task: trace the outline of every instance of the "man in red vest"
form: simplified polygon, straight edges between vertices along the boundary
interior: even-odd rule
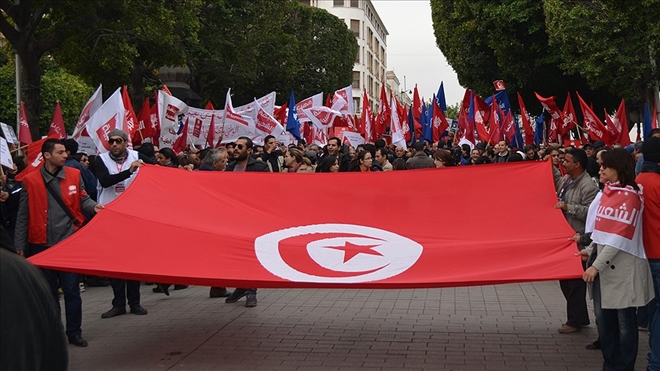
[[[31,256],[43,251],[72,235],[86,220],[84,213],[91,216],[102,209],[104,205],[98,204],[91,199],[85,190],[80,171],[74,168],[64,166],[67,156],[63,140],[49,139],[43,143],[41,151],[45,162],[41,168],[25,176],[16,223],[15,242],[17,252],[23,256]],[[41,269],[50,287],[53,296],[59,308],[59,297],[58,288],[62,286],[66,312],[66,333],[69,343],[81,347],[87,347],[87,342],[81,337],[82,311],[82,301],[79,288],[80,275],[48,269]]]

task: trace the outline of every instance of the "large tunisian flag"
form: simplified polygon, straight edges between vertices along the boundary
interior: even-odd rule
[[[574,278],[583,274],[576,247],[569,239],[574,233],[559,210],[553,208],[556,199],[550,162],[520,162],[474,167],[369,173],[342,173],[292,174],[228,172],[189,172],[164,167],[144,166],[130,187],[115,201],[107,205],[88,225],[66,240],[29,259],[37,266],[94,275],[149,281],[212,286],[289,288],[296,287],[390,288],[445,287]],[[495,210],[511,204],[517,205],[516,213],[503,213],[484,224],[482,211]],[[532,187],[502,186],[494,198],[490,184],[507,185],[517,181],[536,185]],[[302,202],[312,207],[314,211],[291,208]],[[426,210],[455,210],[451,213],[422,212]],[[268,192],[264,192],[263,184],[269,184]]]

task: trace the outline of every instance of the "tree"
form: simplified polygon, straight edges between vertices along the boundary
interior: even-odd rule
[[[545,25],[545,16],[542,2],[535,0],[508,0],[496,2],[485,0],[431,0],[432,16],[437,44],[456,72],[462,85],[467,86],[483,96],[489,96],[493,90],[492,82],[501,79],[505,81],[507,90],[512,98],[518,90],[532,112],[542,109],[533,94],[535,90],[544,96],[557,95],[560,101],[568,91],[578,91],[588,100],[593,101],[597,108],[604,106],[612,107],[617,104],[617,97],[602,90],[590,89],[583,77],[574,73],[566,73],[561,67],[561,52],[556,48],[550,47]],[[516,99],[510,99],[513,106],[517,106]]]
[[[357,47],[355,38],[342,21],[323,10],[303,5],[294,0],[257,0],[248,2],[237,0],[206,0],[200,19],[203,29],[208,31],[199,35],[200,41],[191,53],[190,65],[194,75],[192,87],[207,99],[222,99],[228,88],[232,88],[233,100],[236,104],[249,103],[253,98],[275,90],[278,94],[280,104],[288,99],[290,90],[295,89],[297,97],[303,97],[323,91],[331,91],[350,84]]]
[[[631,102],[645,101],[653,104],[652,85],[656,85],[659,75],[654,63],[658,58],[660,27],[657,22],[660,12],[660,3],[653,1],[624,2],[613,0],[588,1],[584,0],[565,1],[557,0],[544,0],[544,8],[548,33],[551,46],[558,51],[561,58],[560,66],[569,73],[578,74],[585,78],[591,87],[595,89],[602,88]]]

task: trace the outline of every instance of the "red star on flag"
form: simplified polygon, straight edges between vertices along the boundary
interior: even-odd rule
[[[381,245],[357,245],[350,242],[346,241],[343,246],[326,246],[329,248],[344,251],[344,257],[343,262],[345,263],[347,262],[357,255],[362,254],[372,255],[379,256],[384,256],[378,252],[372,249]]]

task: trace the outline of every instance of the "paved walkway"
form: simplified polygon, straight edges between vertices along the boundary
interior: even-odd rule
[[[142,305],[150,311],[147,316],[125,315],[110,319],[101,319],[100,315],[111,307],[112,291],[110,287],[88,289],[83,294],[83,335],[89,342],[89,348],[70,347],[70,370],[392,370],[600,370],[601,352],[583,348],[597,337],[594,324],[575,334],[563,335],[556,331],[565,316],[565,303],[557,282],[534,283],[441,289],[375,290],[259,289],[259,307],[245,308],[244,299],[234,304],[225,304],[223,299],[208,299],[208,287],[196,287],[172,292],[170,297],[150,292],[153,286],[142,286]],[[648,335],[641,331],[637,369],[645,369],[648,349]]]

